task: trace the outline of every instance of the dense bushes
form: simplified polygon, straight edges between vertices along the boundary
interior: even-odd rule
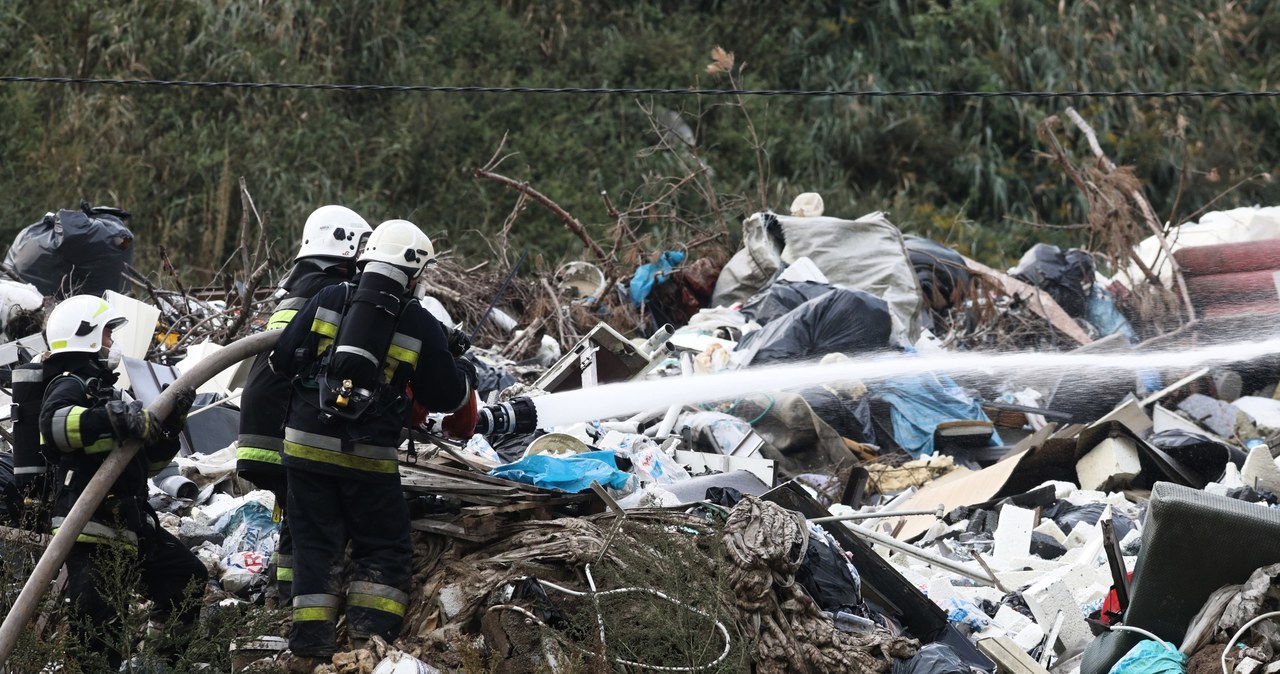
[[[646,152],[658,139],[643,108],[680,114],[721,195],[742,195],[718,201],[729,221],[760,205],[757,163],[743,113],[748,112],[764,148],[767,205],[783,209],[799,191],[821,191],[831,213],[851,216],[882,208],[907,230],[938,238],[999,266],[1013,260],[1033,241],[1073,242],[1071,230],[1034,228],[1025,222],[1083,223],[1077,190],[1038,154],[1035,126],[1069,102],[1035,99],[746,98],[743,109],[721,97],[371,93],[27,84],[0,84],[0,201],[4,239],[45,212],[86,199],[131,209],[145,267],[164,244],[193,281],[206,281],[236,246],[240,210],[234,178],[244,174],[260,208],[270,210],[282,257],[311,207],[339,200],[374,219],[410,217],[466,255],[487,254],[483,239],[498,230],[516,198],[502,186],[479,183],[463,169],[482,165],[508,132],[506,174],[529,181],[601,233],[612,223],[598,193],[606,189],[620,205],[646,198],[642,185],[679,172],[669,154]],[[735,52],[746,88],[966,90],[1150,90],[1275,88],[1280,62],[1267,56],[1280,44],[1280,10],[1264,0],[1143,0],[1121,5],[1088,1],[874,0],[763,3],[740,0],[589,2],[570,0],[418,3],[192,0],[115,3],[69,0],[65,3],[8,3],[0,9],[0,73],[160,79],[403,84],[672,87],[729,86],[703,71],[713,46]],[[1214,206],[1279,202],[1280,124],[1276,99],[1092,99],[1077,102],[1116,162],[1135,164],[1158,211],[1170,214],[1184,162],[1189,172],[1179,211],[1186,216],[1238,182],[1246,181]],[[514,227],[511,244],[544,253],[549,261],[580,254],[581,247],[550,214],[531,207]],[[660,238],[681,239],[669,219],[643,222]],[[690,212],[709,207],[694,194]]]

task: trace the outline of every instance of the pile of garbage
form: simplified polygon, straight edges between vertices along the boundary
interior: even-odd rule
[[[1280,263],[1253,253],[1280,241],[1280,208],[1215,212],[1184,228],[1179,249],[1139,244],[1135,269],[1118,269],[1084,251],[1037,244],[1007,274],[984,266],[935,241],[903,235],[883,212],[848,220],[827,216],[818,195],[801,195],[786,215],[763,211],[745,218],[742,248],[730,256],[666,249],[628,273],[582,260],[521,278],[519,266],[472,272],[447,259],[417,290],[443,324],[474,331],[482,420],[473,438],[455,443],[429,427],[405,446],[402,481],[416,533],[414,589],[401,640],[342,653],[318,671],[556,670],[582,666],[682,671],[1027,672],[1275,672],[1280,634],[1267,617],[1280,606],[1273,582],[1280,564],[1280,384],[1279,299],[1258,281]],[[8,256],[8,268],[29,284],[0,282],[0,317],[9,343],[0,346],[0,366],[13,367],[45,347],[31,322],[65,282],[33,277],[29,249],[71,260],[74,227],[117,233],[104,297],[131,320],[115,337],[125,351],[122,384],[144,403],[226,341],[265,328],[272,288],[174,289],[128,270],[121,230],[128,214],[85,206],[24,230]],[[273,606],[272,560],[280,536],[274,498],[235,477],[236,399],[248,372],[244,362],[201,386],[178,460],[152,480],[152,502],[165,526],[195,552],[211,571],[210,603]],[[1173,325],[1149,284],[1184,273],[1195,320]],[[238,671],[281,645],[278,634],[234,645]],[[1220,332],[1245,320],[1251,341]],[[0,460],[0,486],[14,468]],[[21,508],[6,499],[0,517]],[[1215,263],[1239,270],[1215,275]],[[1240,292],[1223,300],[1224,283]]]

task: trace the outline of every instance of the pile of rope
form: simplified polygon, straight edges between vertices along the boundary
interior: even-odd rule
[[[881,628],[868,636],[841,632],[796,582],[795,575],[805,557],[808,540],[807,524],[800,514],[748,495],[730,513],[723,530],[726,553],[731,566],[729,580],[734,593],[738,618],[754,648],[753,659],[756,674],[769,674],[799,671],[821,673],[876,673],[889,671],[895,658],[910,658],[920,645],[917,641],[894,636]]]

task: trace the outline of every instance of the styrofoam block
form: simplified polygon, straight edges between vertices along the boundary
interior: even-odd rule
[[[1003,585],[1011,589],[1018,590],[1029,586],[1037,582],[1045,576],[1045,571],[1032,570],[1030,571],[1014,571],[1000,572],[997,575]]]
[[[984,600],[996,605],[1000,605],[1000,601],[1004,598],[1005,593],[997,588],[984,586],[954,586],[953,584],[952,589],[960,598],[967,600],[976,605],[980,604]]]
[[[1073,483],[1064,481],[1054,481],[1050,480],[1041,484],[1030,491],[1035,491],[1047,486],[1053,486],[1055,489],[1055,499],[1062,499],[1079,490],[1079,486]]]
[[[1275,493],[1280,493],[1280,468],[1276,464],[1266,446],[1255,446],[1249,453],[1240,472],[1241,478],[1245,485],[1258,488]]]
[[[945,609],[949,601],[959,598],[948,579],[944,577],[935,577],[929,581],[928,587],[926,593],[928,598],[940,607]]]
[[[1045,638],[1045,632],[1038,624],[1028,621],[1027,625],[1017,633],[1009,636],[1018,647],[1026,651],[1030,651],[1036,647]]]
[[[1065,544],[1067,536],[1055,522],[1046,518],[1032,531],[1046,535],[1052,538],[1060,544]]]
[[[1034,556],[1027,556],[1029,557],[1015,558],[1009,561],[1007,567],[1012,570],[1028,570],[1045,572],[1055,570],[1063,566],[1061,559],[1049,560]]]
[[[1027,625],[1033,622],[1022,614],[1006,605],[1000,605],[996,613],[992,618],[992,623],[1011,634],[1021,630]]]
[[[1224,468],[1224,473],[1218,482],[1227,490],[1235,489],[1244,486],[1244,482],[1239,469],[1234,463],[1228,462]]]
[[[918,544],[923,547],[929,545],[938,537],[950,531],[950,527],[945,522],[938,520],[927,530],[921,538]]]
[[[1109,437],[1102,441],[1077,462],[1076,469],[1082,488],[1090,490],[1110,486],[1127,484],[1142,471],[1136,444],[1132,439],[1125,437]]]
[[[1034,527],[1035,511],[1006,504],[1000,511],[998,524],[994,536],[994,549],[993,556],[997,559],[1006,561],[1030,556],[1031,531]]]
[[[465,606],[466,601],[465,594],[462,588],[456,585],[449,585],[442,588],[438,594],[438,600],[442,613],[447,619],[458,615]]]
[[[1107,493],[1101,491],[1080,489],[1068,495],[1065,499],[1073,505],[1084,505],[1098,502],[1106,498]]]
[[[1262,670],[1263,662],[1249,657],[1245,657],[1238,663],[1233,671],[1236,674],[1257,674]]]
[[[1080,604],[1074,598],[1066,583],[1055,573],[1044,578],[1023,592],[1023,596],[1042,630],[1050,631],[1059,612],[1064,615],[1059,639],[1067,651],[1085,647],[1093,638],[1091,633],[1081,614]],[[1049,644],[1056,651],[1055,645]]]

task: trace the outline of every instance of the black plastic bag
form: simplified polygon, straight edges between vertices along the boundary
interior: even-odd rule
[[[735,350],[751,350],[750,363],[754,365],[804,360],[836,352],[849,354],[883,349],[889,346],[892,322],[887,303],[881,299],[862,291],[839,288],[805,302],[784,316],[773,320],[763,328],[744,337]]]
[[[743,494],[737,489],[730,487],[708,487],[705,493],[705,500],[713,504],[728,508],[733,508],[742,500]]]
[[[935,312],[942,312],[963,302],[965,291],[971,280],[966,263],[959,253],[933,240],[912,236],[904,236],[904,243],[911,263],[918,279],[925,305]]]
[[[740,310],[743,315],[763,326],[791,311],[805,302],[830,292],[836,288],[829,284],[807,281],[801,282],[777,281],[758,292],[746,301]]]
[[[1091,503],[1077,506],[1063,499],[1042,513],[1042,516],[1052,519],[1064,533],[1069,534],[1079,522],[1083,522],[1089,525],[1095,525],[1108,505],[1104,503]],[[1112,509],[1112,521],[1117,541],[1122,540],[1134,527],[1133,523],[1127,515]]]
[[[892,670],[892,674],[971,674],[972,670],[968,664],[958,656],[950,646],[939,643],[932,643],[924,646],[917,651],[916,655],[907,660],[895,660]]]
[[[4,265],[46,295],[61,297],[77,294],[101,296],[106,290],[121,292],[125,289],[124,268],[133,261],[133,234],[124,222],[131,216],[128,212],[108,207],[91,207],[83,201],[80,210],[60,210],[25,228],[16,236],[5,258]]]
[[[855,400],[840,396],[823,387],[812,387],[801,390],[799,394],[810,405],[814,413],[843,437],[863,444],[878,444],[872,420],[869,395],[864,395]]]
[[[1084,317],[1087,307],[1089,294],[1086,290],[1093,282],[1095,267],[1092,257],[1086,252],[1079,249],[1070,249],[1064,252],[1059,247],[1039,242],[1024,254],[1015,268],[1011,270],[1010,275],[1048,292],[1064,311],[1073,317]]]
[[[1148,440],[1150,444],[1160,449],[1189,469],[1194,471],[1207,482],[1214,481],[1222,475],[1228,462],[1233,463],[1239,468],[1243,466],[1248,454],[1239,448],[1216,441],[1206,435],[1179,429],[1170,429],[1153,434]]]
[[[838,543],[829,535],[810,532],[804,559],[795,575],[796,580],[822,610],[835,614],[841,611],[856,613],[861,601],[860,588],[861,579],[854,574]]]
[[[1031,538],[1030,553],[1043,559],[1050,560],[1057,559],[1066,553],[1066,548],[1055,539],[1048,535],[1040,532],[1032,532]]]

